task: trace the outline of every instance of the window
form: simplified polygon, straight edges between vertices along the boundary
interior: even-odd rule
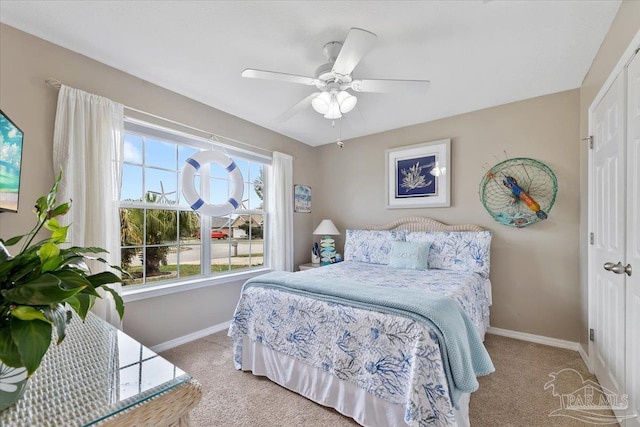
[[[176,133],[138,122],[126,121],[125,126],[122,181],[120,204],[122,268],[132,276],[124,281],[125,286],[152,285],[161,282],[186,280],[200,276],[222,275],[239,270],[247,270],[264,265],[264,195],[266,190],[263,179],[264,170],[271,160],[263,156],[180,133]],[[182,164],[195,152],[209,149],[221,149],[234,160],[242,174],[244,185],[243,200],[237,210],[223,217],[208,217],[192,211],[183,196],[180,188]],[[216,164],[201,166],[195,178],[195,184],[202,199],[211,204],[223,203],[229,198],[232,187],[227,170]]]

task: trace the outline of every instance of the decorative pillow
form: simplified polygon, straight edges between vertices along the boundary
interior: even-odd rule
[[[407,269],[424,270],[428,270],[428,259],[430,244],[428,243],[417,243],[411,242],[395,241],[392,245],[389,264],[390,267]]]
[[[347,229],[344,253],[344,259],[350,261],[355,261],[376,264],[389,264],[391,248],[394,241],[405,241],[406,230],[351,230]]]
[[[475,272],[486,278],[489,278],[490,266],[490,247],[492,234],[489,230],[481,232],[409,232],[406,236],[406,242],[422,242],[431,244],[429,252],[428,265],[430,269],[438,269]]]

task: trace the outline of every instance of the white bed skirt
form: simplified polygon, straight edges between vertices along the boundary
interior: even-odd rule
[[[265,376],[274,382],[286,388],[302,395],[319,404],[333,408],[364,426],[371,427],[407,427],[404,418],[405,409],[402,405],[393,404],[372,395],[350,383],[339,379],[324,371],[317,369],[290,356],[272,350],[245,337],[243,341],[242,360],[242,370],[251,371],[256,375]],[[468,406],[471,394],[465,393],[460,399],[459,405],[460,409],[455,410],[455,418],[459,427],[470,427]]]

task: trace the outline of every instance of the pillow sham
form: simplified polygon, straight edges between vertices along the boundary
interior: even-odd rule
[[[346,236],[344,254],[344,259],[348,261],[355,261],[376,264],[389,264],[390,254],[393,242],[405,240],[406,231],[402,230],[354,230],[346,229]]]
[[[400,241],[394,241],[392,245],[390,256],[389,266],[395,268],[421,270],[428,270],[428,259],[430,244],[428,243],[420,243]]]
[[[461,271],[471,271],[479,274],[485,278],[489,278],[490,268],[490,247],[492,234],[489,230],[481,232],[409,232],[406,236],[406,242],[422,242],[431,244],[428,260],[429,269],[439,269]]]

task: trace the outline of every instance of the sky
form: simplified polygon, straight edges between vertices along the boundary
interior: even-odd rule
[[[23,133],[7,119],[4,114],[0,113],[0,160],[7,163],[16,168],[20,168],[20,159],[22,146]]]
[[[3,113],[0,113],[0,191],[17,193],[19,184],[23,133],[6,118]]]

